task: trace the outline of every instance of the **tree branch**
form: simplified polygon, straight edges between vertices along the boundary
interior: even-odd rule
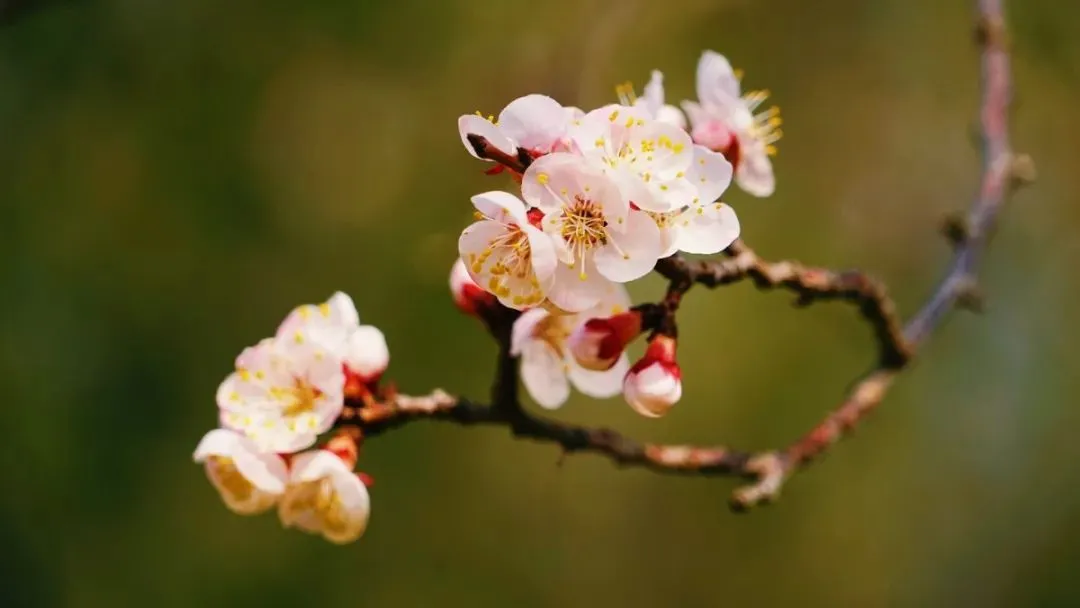
[[[976,278],[979,261],[1011,189],[1035,178],[1031,158],[1013,155],[1009,145],[1007,124],[1010,99],[1010,75],[1001,0],[977,0],[983,81],[981,108],[983,167],[979,192],[964,218],[951,220],[946,231],[955,248],[943,280],[916,314],[903,325],[883,284],[856,270],[837,271],[807,267],[793,261],[766,262],[741,240],[725,250],[726,260],[689,261],[677,255],[658,261],[656,271],[670,281],[663,301],[639,306],[647,329],[673,335],[677,331],[676,314],[685,294],[697,285],[713,288],[749,279],[761,290],[786,289],[796,294],[799,307],[822,301],[840,300],[853,303],[872,328],[879,348],[875,369],[856,382],[842,403],[806,434],[783,449],[752,453],[716,446],[706,447],[639,443],[612,430],[571,425],[526,412],[518,402],[516,361],[510,354],[510,330],[517,313],[498,306],[481,311],[481,317],[499,345],[498,369],[490,406],[439,391],[417,398],[386,391],[370,403],[348,403],[341,424],[358,427],[365,437],[373,437],[415,420],[439,420],[465,425],[484,424],[508,427],[514,436],[556,444],[566,452],[590,452],[602,455],[621,466],[638,466],[665,473],[741,476],[754,482],[735,490],[731,505],[738,510],[776,499],[787,477],[835,443],[881,402],[893,382],[953,307],[977,308],[979,297]],[[522,148],[513,156],[496,149],[480,136],[468,137],[476,153],[521,174],[533,159]]]

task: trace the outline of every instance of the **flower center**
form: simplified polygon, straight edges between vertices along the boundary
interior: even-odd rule
[[[782,138],[783,133],[779,127],[782,123],[779,107],[774,105],[764,112],[754,113],[757,108],[771,95],[767,89],[759,91],[751,91],[743,96],[748,111],[751,116],[750,123],[744,126],[749,135],[764,144],[768,155],[773,156],[778,152],[774,143]]]
[[[293,387],[281,391],[281,398],[286,404],[281,413],[286,417],[294,417],[314,411],[315,407],[315,401],[321,392],[305,380],[300,378],[295,378]]]
[[[665,228],[673,225],[675,216],[681,212],[681,208],[680,210],[669,212],[660,212],[644,211],[648,216],[652,218],[659,228]]]
[[[537,323],[533,331],[534,337],[546,343],[553,348],[560,358],[565,358],[564,346],[571,333],[570,329],[564,321],[566,315],[550,314]]]
[[[567,244],[573,256],[574,261],[571,267],[580,262],[579,275],[582,280],[586,279],[584,259],[588,252],[597,247],[608,244],[607,223],[604,218],[602,206],[577,194],[571,203],[564,205],[561,232],[561,236]]]
[[[508,226],[508,230],[492,241],[481,257],[487,256],[499,249],[502,254],[489,270],[494,277],[509,276],[527,280],[531,273],[531,248],[526,234],[518,226]]]

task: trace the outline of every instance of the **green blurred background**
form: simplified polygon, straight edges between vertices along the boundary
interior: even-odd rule
[[[790,482],[779,505],[740,516],[726,510],[732,480],[663,477],[579,455],[558,468],[555,448],[510,440],[506,431],[419,423],[369,443],[360,466],[376,478],[371,526],[362,541],[342,548],[280,527],[274,515],[245,519],[227,512],[189,455],[215,420],[214,392],[240,348],[268,334],[291,307],[344,289],[355,298],[363,319],[384,329],[392,349],[391,377],[412,393],[439,386],[477,397],[486,392],[495,349],[477,325],[451,307],[445,280],[475,192],[510,185],[462,150],[454,119],[479,108],[492,114],[517,95],[545,91],[567,104],[593,106],[613,100],[616,82],[644,83],[653,67],[665,71],[670,101],[692,96],[694,67],[702,49],[717,49],[746,71],[746,86],[771,89],[785,117],[774,198],[759,201],[733,190],[727,199],[741,214],[745,238],[764,255],[832,266],[859,266],[887,280],[907,315],[940,277],[949,250],[935,231],[942,214],[966,207],[976,189],[978,72],[970,2],[931,0],[552,0],[536,4],[480,0],[155,1],[62,2],[0,28],[0,370],[4,385],[0,534],[0,606],[13,606],[427,606],[1063,606],[1080,604],[1080,494],[1077,395],[1080,347],[1077,137],[1080,133],[1080,6],[1071,0],[1011,3],[1017,95],[1013,141],[1039,164],[1040,182],[1016,196],[986,261],[987,314],[952,318],[870,421],[820,463]],[[571,421],[610,424],[644,439],[764,448],[793,440],[832,406],[873,355],[869,331],[839,303],[794,312],[788,296],[741,286],[689,296],[682,319],[685,399],[663,420],[641,420],[619,401],[572,400],[558,415]],[[636,299],[657,298],[664,286],[653,277],[632,285]]]

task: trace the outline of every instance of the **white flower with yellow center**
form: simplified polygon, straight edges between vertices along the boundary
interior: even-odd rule
[[[466,228],[459,238],[459,252],[471,277],[479,286],[493,294],[506,306],[517,309],[524,309],[542,303],[554,280],[557,263],[555,248],[550,238],[530,223],[524,203],[514,195],[505,192],[493,191],[471,197],[480,220]]]
[[[458,121],[459,133],[466,149],[473,157],[480,158],[467,137],[474,134],[483,137],[493,146],[503,152],[512,156],[516,155],[519,147],[524,149],[533,157],[548,153],[564,144],[567,127],[576,116],[575,108],[566,108],[550,97],[538,94],[530,94],[514,100],[503,109],[497,118],[493,116],[485,117],[480,113],[461,116]]]
[[[217,394],[222,426],[242,432],[256,443],[262,451],[292,453],[311,446],[319,434],[329,430],[343,409],[345,377],[342,358],[336,351],[338,345],[320,341],[320,332],[307,327],[301,327],[287,334],[261,341],[258,345],[245,349],[236,360],[236,371],[228,376],[220,386]]]
[[[712,51],[705,51],[699,61],[696,78],[698,102],[684,101],[682,106],[688,116],[694,141],[715,151],[722,152],[735,167],[735,178],[740,188],[753,195],[761,197],[770,196],[776,187],[770,157],[776,153],[775,142],[781,138],[779,108],[774,106],[759,114],[756,109],[770,96],[766,90],[741,93],[740,79],[725,57]]]
[[[695,159],[688,175],[692,183],[698,184],[699,199],[682,209],[667,213],[649,213],[659,227],[664,250],[660,257],[667,257],[679,251],[694,254],[715,254],[727,248],[740,234],[740,225],[734,209],[718,200],[731,183],[733,170],[731,164],[720,154],[695,145],[694,153]]]
[[[366,486],[352,470],[355,462],[347,462],[340,456],[328,450],[314,450],[297,455],[292,462],[289,483],[279,506],[279,517],[285,527],[295,527],[310,533],[319,534],[334,543],[345,544],[359,539],[366,529],[370,513],[370,498]]]
[[[583,394],[596,398],[608,398],[619,394],[622,390],[624,377],[630,367],[626,352],[622,353],[613,366],[605,371],[591,371],[580,366],[568,347],[567,340],[578,326],[590,319],[608,317],[628,311],[631,299],[621,284],[608,283],[598,304],[589,310],[575,314],[555,314],[542,308],[534,308],[523,313],[513,324],[511,354],[519,357],[523,384],[534,400],[544,408],[553,409],[562,405],[569,398],[571,384]]]
[[[379,329],[370,325],[361,325],[353,300],[344,292],[336,292],[325,302],[318,304],[305,304],[297,307],[289,314],[279,327],[276,334],[279,338],[287,339],[298,331],[307,332],[320,344],[331,350],[339,356],[350,373],[365,381],[376,379],[388,367],[389,353],[385,337]]]
[[[205,464],[207,476],[218,491],[227,507],[238,514],[252,515],[264,512],[276,504],[285,489],[288,478],[288,471],[284,459],[277,454],[260,452],[253,441],[236,432],[223,429],[215,429],[205,435],[196,448],[193,457],[196,462]]]
[[[568,135],[574,143],[575,150],[617,183],[625,204],[632,203],[645,211],[666,212],[689,205],[697,195],[697,190],[686,177],[692,161],[692,140],[686,132],[676,126],[655,120],[645,108],[640,106],[609,105],[588,113],[569,128]]]
[[[544,231],[550,236],[559,260],[547,297],[554,305],[567,312],[580,312],[596,305],[609,288],[609,282],[623,283],[639,278],[652,270],[661,251],[660,233],[656,225],[645,213],[631,209],[613,180],[575,154],[555,153],[540,158],[528,168],[522,180],[522,192],[525,200],[544,214],[541,224]]]

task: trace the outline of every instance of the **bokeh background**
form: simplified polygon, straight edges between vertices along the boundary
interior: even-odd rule
[[[0,605],[5,606],[429,606],[1067,606],[1080,604],[1080,522],[1078,332],[1080,69],[1080,6],[1071,0],[1010,3],[1018,92],[1013,141],[1039,164],[1039,183],[1016,196],[985,263],[986,314],[954,316],[869,422],[820,463],[791,481],[778,505],[746,515],[729,514],[724,503],[735,482],[620,471],[599,458],[578,455],[558,467],[555,448],[511,440],[506,431],[419,423],[369,443],[360,466],[376,478],[372,523],[361,542],[342,548],[280,527],[273,515],[245,519],[227,512],[189,455],[215,421],[214,392],[240,348],[268,334],[290,308],[345,289],[391,342],[391,378],[411,392],[441,387],[477,397],[487,390],[495,348],[477,325],[451,307],[445,281],[475,192],[509,185],[462,150],[454,119],[478,109],[495,114],[510,98],[536,91],[585,107],[611,101],[616,82],[645,83],[652,68],[664,70],[670,101],[691,97],[696,60],[703,49],[717,49],[746,71],[746,86],[771,89],[785,117],[776,196],[761,201],[732,190],[747,240],[768,257],[864,268],[888,281],[905,314],[914,310],[942,272],[949,250],[936,231],[942,214],[965,207],[976,189],[978,72],[969,1],[928,0],[551,0],[535,4],[482,0],[157,1],[110,0],[49,5],[0,28],[0,429]],[[645,439],[762,448],[786,443],[815,422],[873,357],[870,333],[843,304],[792,311],[789,296],[741,286],[690,295],[683,313],[685,398],[666,419],[642,420],[619,401],[572,400],[558,415],[570,421],[609,424]],[[658,297],[663,284],[651,277],[631,287],[638,300]]]

